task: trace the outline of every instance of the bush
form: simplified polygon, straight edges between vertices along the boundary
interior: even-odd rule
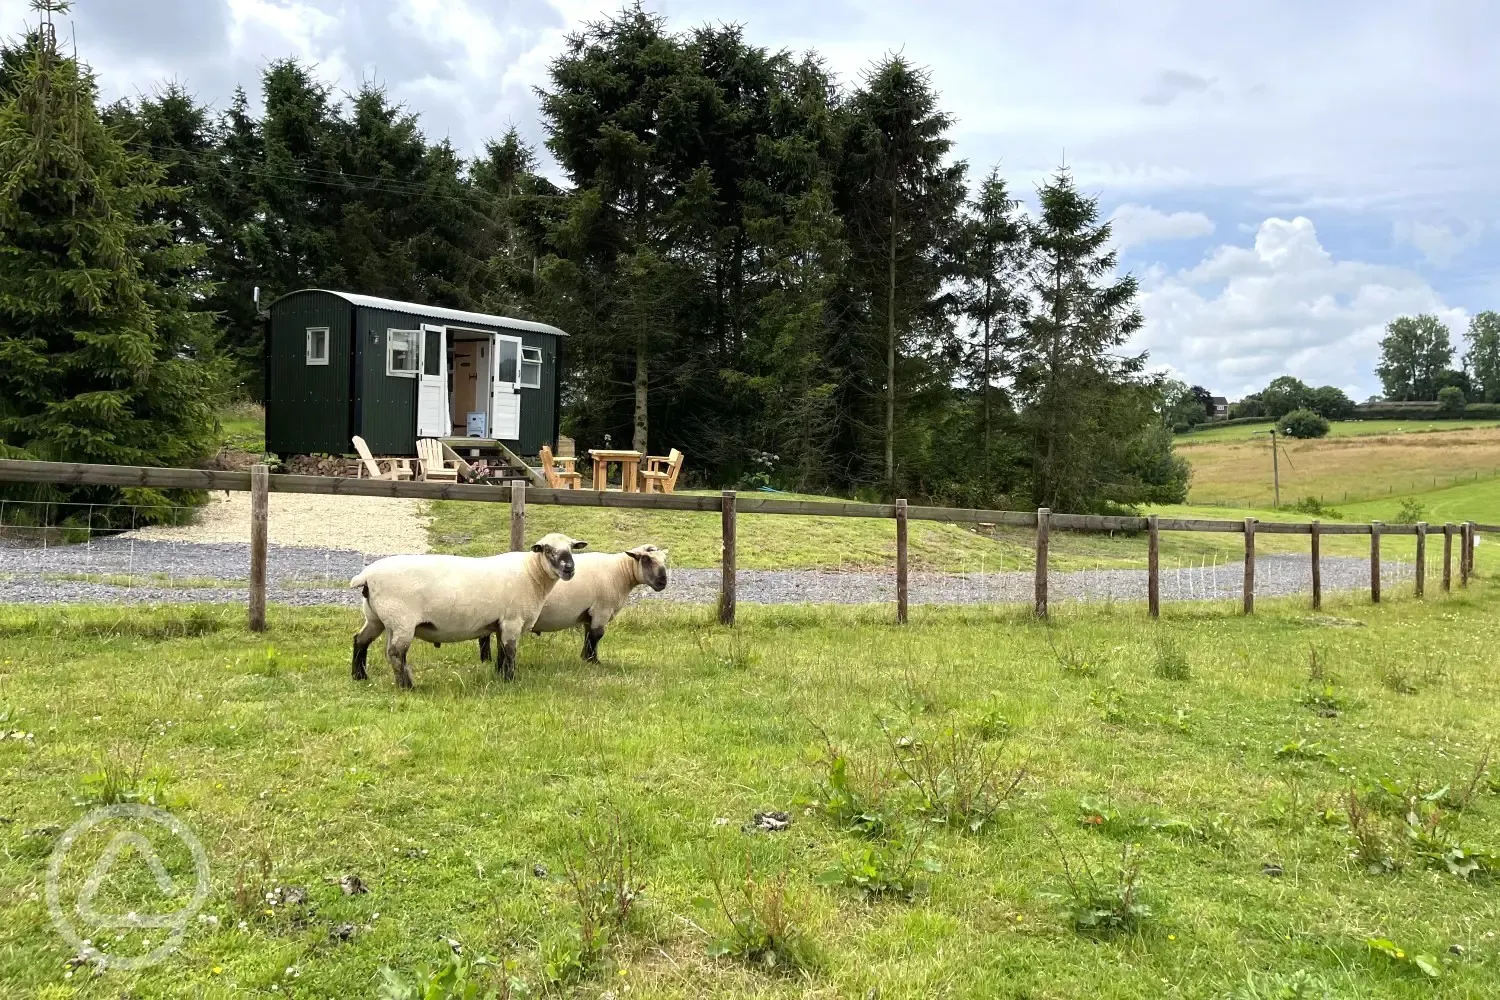
[[[1308,409],[1298,409],[1288,413],[1278,421],[1277,431],[1285,436],[1302,439],[1320,438],[1326,436],[1330,427],[1329,421],[1324,417]]]
[[[1438,391],[1437,408],[1438,412],[1445,416],[1462,416],[1466,408],[1466,400],[1462,389],[1456,386],[1448,386]]]

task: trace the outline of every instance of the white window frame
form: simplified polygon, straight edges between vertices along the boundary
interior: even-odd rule
[[[325,366],[329,364],[330,342],[330,331],[328,327],[308,327],[306,331],[306,366]],[[321,356],[315,355],[313,350],[314,334],[322,333],[322,349]]]
[[[543,352],[541,348],[521,345],[518,363],[517,380],[517,388],[541,389],[541,377],[543,361]],[[536,381],[526,381],[524,374],[529,363],[535,365]]]
[[[422,363],[423,331],[419,329],[409,330],[388,328],[386,335],[386,374],[389,376],[415,379],[419,377]],[[394,351],[399,337],[406,344],[412,365],[411,369],[395,369],[392,364]]]

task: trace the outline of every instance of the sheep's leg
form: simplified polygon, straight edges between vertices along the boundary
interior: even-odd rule
[[[513,681],[515,677],[515,668],[518,642],[523,623],[519,621],[509,621],[501,624],[500,633],[500,644],[496,663],[497,669],[505,681]]]
[[[582,659],[587,662],[598,663],[598,646],[604,635],[605,631],[604,625],[591,625],[586,629],[582,653]]]
[[[368,646],[384,631],[384,624],[377,618],[367,615],[365,625],[354,635],[351,665],[351,672],[353,680],[362,681],[367,679],[366,665],[367,666]]]
[[[481,662],[489,662],[491,658],[491,650],[490,637],[486,635],[480,637],[478,641],[479,643],[480,658]]]
[[[387,640],[387,658],[393,669],[397,686],[406,689],[411,689],[414,685],[412,674],[407,662],[407,654],[414,637],[411,633],[399,634],[393,629],[389,634]]]
[[[596,613],[592,609],[583,617],[587,624],[582,654],[582,659],[587,662],[598,663],[598,646],[604,635],[606,627],[613,616],[607,613]]]

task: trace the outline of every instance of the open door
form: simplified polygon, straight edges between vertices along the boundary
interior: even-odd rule
[[[516,441],[520,436],[520,397],[518,387],[522,340],[518,337],[495,335],[491,387],[492,395],[491,436],[497,440]]]
[[[444,327],[424,326],[422,332],[422,358],[419,381],[417,413],[417,434],[419,438],[448,436],[451,432],[448,398],[447,347],[447,335]]]

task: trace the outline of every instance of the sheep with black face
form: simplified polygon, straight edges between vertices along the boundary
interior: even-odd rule
[[[533,628],[551,592],[562,581],[569,581],[575,574],[575,553],[588,544],[557,532],[546,535],[525,552],[510,552],[483,558],[432,554],[391,556],[369,564],[349,585],[362,591],[365,624],[354,638],[351,667],[354,680],[366,680],[367,647],[388,629],[387,654],[399,687],[413,687],[412,676],[405,657],[414,638],[437,644],[500,634],[501,647],[497,669],[506,680],[514,680],[516,649],[520,634]]]
[[[635,588],[646,585],[656,592],[664,591],[668,582],[667,562],[669,550],[648,544],[620,553],[584,553],[576,558],[576,570],[572,578],[559,584],[552,590],[531,629],[535,633],[561,631],[580,625],[586,629],[581,658],[597,663],[599,643],[608,624],[624,607]],[[489,640],[487,636],[479,639],[481,660],[489,660]]]

